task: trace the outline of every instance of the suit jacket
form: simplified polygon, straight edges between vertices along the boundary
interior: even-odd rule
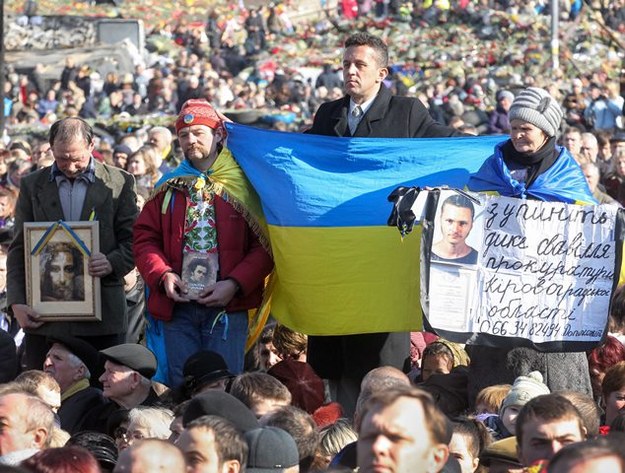
[[[17,374],[18,366],[18,360],[15,342],[12,336],[0,328],[0,383],[7,383],[13,380]]]
[[[98,322],[47,322],[37,329],[30,329],[26,332],[44,336],[63,335],[86,336],[99,336],[126,332],[127,327],[126,304],[123,278],[134,266],[132,251],[132,228],[137,215],[135,184],[132,175],[120,169],[96,162],[95,173],[95,181],[88,186],[80,219],[86,222],[93,210],[99,223],[100,252],[106,255],[113,268],[112,273],[100,279],[101,287],[102,320]],[[15,304],[27,304],[24,256],[24,241],[23,222],[54,222],[64,218],[56,181],[50,179],[50,167],[32,173],[21,180],[20,191],[16,207],[15,237],[9,249],[7,264],[8,268],[8,306]]]
[[[306,133],[330,136],[344,136],[390,138],[445,137],[462,135],[458,130],[437,123],[430,116],[427,110],[418,99],[406,97],[393,96],[389,89],[382,85],[376,98],[359,123],[353,135],[350,134],[347,118],[349,109],[350,96],[346,96],[338,100],[322,104],[317,112],[311,129]],[[405,360],[409,354],[410,343],[408,331],[399,333],[380,333],[338,336],[308,336],[308,362],[320,377],[329,379],[352,378],[358,382],[370,369],[387,365],[402,369]]]
[[[400,138],[439,137],[459,136],[463,134],[454,129],[443,125],[433,120],[424,106],[418,99],[408,97],[394,96],[386,86],[382,85],[377,97],[362,118],[354,134],[350,134],[348,124],[348,116],[350,97],[346,96],[338,100],[321,104],[315,116],[312,128],[306,133],[330,136],[377,137]]]

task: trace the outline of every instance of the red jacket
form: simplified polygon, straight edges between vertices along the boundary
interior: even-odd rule
[[[133,250],[136,264],[139,271],[149,288],[148,310],[155,318],[167,321],[171,319],[175,302],[167,296],[161,284],[162,277],[169,270],[181,275],[182,266],[185,218],[186,207],[189,199],[188,194],[174,190],[166,214],[160,212],[166,192],[162,192],[146,203],[134,226],[134,237]],[[215,197],[215,208],[220,279],[232,278],[239,284],[240,290],[226,307],[229,312],[252,309],[260,305],[264,280],[273,268],[273,262],[241,214],[220,197]]]

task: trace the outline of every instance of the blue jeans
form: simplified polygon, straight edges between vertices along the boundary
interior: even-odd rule
[[[240,374],[244,368],[245,346],[248,329],[248,317],[246,311],[226,313],[220,308],[212,308],[201,305],[195,302],[175,304],[172,321],[164,323],[164,338],[168,362],[170,387],[175,388],[181,385],[183,381],[183,370],[184,364],[189,357],[200,350],[209,350],[219,353],[224,359],[230,371],[234,374]]]

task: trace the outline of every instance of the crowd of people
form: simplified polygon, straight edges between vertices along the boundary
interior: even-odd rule
[[[618,80],[600,69],[573,77],[525,77],[522,84],[507,84],[494,91],[492,110],[472,102],[478,84],[457,75],[420,93],[407,87],[391,69],[388,45],[377,35],[361,32],[346,37],[340,67],[328,63],[314,80],[277,74],[261,88],[255,80],[241,81],[235,59],[268,47],[262,8],[246,17],[244,41],[236,43],[214,14],[205,28],[170,31],[183,47],[172,65],[138,69],[132,77],[106,79],[100,90],[91,87],[89,70],[68,60],[59,81],[44,93],[46,106],[30,88],[37,80],[8,78],[9,115],[13,121],[40,121],[51,124],[46,140],[12,138],[0,155],[0,288],[4,293],[0,339],[0,471],[239,472],[394,471],[398,472],[481,471],[624,471],[623,434],[625,430],[625,289],[614,291],[605,339],[589,353],[541,352],[532,349],[458,345],[429,332],[309,336],[270,320],[253,346],[246,350],[250,309],[268,310],[274,274],[272,251],[257,197],[227,146],[224,108],[247,110],[262,104],[302,114],[306,133],[338,137],[440,138],[482,134],[508,134],[467,183],[468,190],[552,202],[625,205],[625,134],[622,130],[623,103]],[[72,243],[50,243],[40,257],[41,303],[84,301],[89,279],[99,279],[101,321],[48,321],[30,301],[24,237],[26,222],[73,222],[98,221],[99,249],[87,253]],[[157,110],[172,117],[171,123],[101,135],[86,119]],[[395,17],[403,12],[392,2],[361,2],[358,14]],[[456,259],[471,252],[447,242],[442,257]],[[273,6],[282,35],[292,34],[281,9]],[[439,4],[433,23],[452,13]],[[286,130],[285,121],[274,121],[273,128]],[[202,54],[205,39],[211,55]]]
[[[492,119],[500,105],[497,91],[531,85],[546,87],[561,102],[571,90],[572,74],[583,76],[583,90],[590,102],[591,84],[597,84],[599,95],[614,98],[619,95],[621,59],[608,44],[618,44],[625,9],[619,2],[585,7],[602,12],[603,23],[587,15],[582,19],[569,2],[561,2],[563,29],[576,32],[563,38],[561,72],[549,70],[550,57],[536,50],[549,39],[548,12],[542,2],[463,2],[453,6],[448,2],[413,3],[356,1],[307,22],[296,23],[288,17],[297,13],[297,6],[287,2],[249,9],[233,4],[211,10],[206,21],[174,20],[146,24],[149,53],[130,73],[98,72],[91,64],[68,57],[61,76],[51,81],[40,63],[29,73],[7,70],[5,87],[4,108],[9,124],[50,124],[58,118],[75,115],[104,122],[123,122],[123,117],[174,116],[187,99],[204,97],[222,109],[230,109],[235,119],[297,132],[309,126],[319,104],[341,97],[340,64],[335,52],[354,25],[395,39],[391,72],[386,80],[396,95],[419,96],[439,122],[475,127],[478,133],[506,132]],[[584,117],[599,129],[610,127],[610,118]],[[418,48],[412,35],[432,44],[433,48]],[[579,122],[574,108],[569,119]]]

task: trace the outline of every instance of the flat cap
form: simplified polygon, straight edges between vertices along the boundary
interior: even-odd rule
[[[238,399],[231,395],[220,390],[209,390],[191,399],[183,415],[183,426],[187,426],[192,421],[200,417],[207,415],[215,415],[226,419],[231,422],[243,433],[256,428],[260,426],[256,417],[250,409]]]
[[[611,143],[616,142],[621,142],[625,141],[625,132],[621,131],[617,131],[610,139],[610,141]]]
[[[150,378],[156,373],[157,367],[157,361],[155,355],[147,348],[139,344],[122,344],[99,351],[104,358],[115,363],[126,366],[139,373],[146,378]]]
[[[496,460],[513,464],[519,464],[517,453],[517,446],[516,437],[512,436],[492,443],[487,447],[484,450],[480,455],[480,463],[489,467],[492,460]]]
[[[299,464],[299,456],[297,446],[292,436],[284,430],[274,427],[262,427],[244,433],[249,449],[248,460],[246,471],[250,473],[272,473],[281,472],[288,468],[294,467]]]

